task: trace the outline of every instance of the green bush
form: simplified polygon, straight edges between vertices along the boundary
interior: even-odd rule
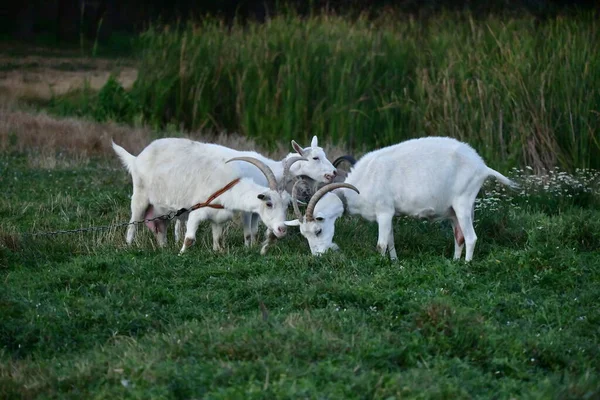
[[[94,118],[99,121],[113,120],[125,122],[132,122],[139,109],[131,95],[123,88],[114,75],[111,75],[106,83],[99,92],[93,112]]]
[[[103,87],[97,93],[87,86],[82,89],[52,98],[48,105],[49,110],[56,114],[64,116],[79,116],[90,117],[99,122],[113,121],[132,124],[141,113],[141,108],[136,100],[131,93],[125,90],[113,74],[111,75]]]

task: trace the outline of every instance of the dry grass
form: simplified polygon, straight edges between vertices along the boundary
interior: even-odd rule
[[[137,154],[156,137],[174,136],[166,132],[156,133],[145,127],[131,127],[110,123],[100,123],[74,118],[57,118],[41,113],[13,110],[9,107],[0,108],[0,152],[13,151],[30,154],[29,162],[32,167],[50,169],[60,166],[86,164],[90,157],[106,157],[116,160],[111,145],[111,139],[123,146],[133,154]],[[196,140],[216,143],[240,150],[254,150],[276,159],[281,158],[291,150],[290,143],[280,143],[275,151],[269,152],[257,145],[252,139],[236,134],[227,134],[223,133],[216,135],[193,132],[183,135],[179,133],[175,136],[184,136]],[[343,153],[343,147],[337,146],[325,145],[325,150],[331,160]]]
[[[91,156],[98,156],[105,155],[112,151],[110,147],[111,138],[125,146],[132,151],[139,151],[150,139],[150,130],[142,128],[129,128],[112,124],[100,124],[71,118],[57,119],[45,114],[38,114],[21,111],[0,110],[0,151],[15,151],[28,153],[35,157],[37,163],[51,167],[49,159],[62,158],[66,157],[84,162]]]
[[[16,57],[0,55],[0,65],[4,66],[0,74],[0,96],[7,98],[31,100],[32,99],[48,99],[56,95],[62,95],[74,90],[80,89],[86,86],[94,90],[99,90],[106,82],[111,74],[115,74],[122,86],[127,89],[131,88],[137,77],[137,69],[130,65],[121,61],[91,58],[45,57],[36,56]]]

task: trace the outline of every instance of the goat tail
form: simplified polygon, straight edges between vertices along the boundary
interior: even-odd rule
[[[512,188],[512,189],[516,189],[520,188],[520,185],[513,181],[508,178],[499,172],[495,170],[488,167],[488,176],[492,176],[496,178],[499,182]]]
[[[118,145],[112,140],[112,146],[114,150],[120,159],[123,165],[126,167],[130,174],[133,174],[135,163],[136,157],[131,154],[122,147]]]

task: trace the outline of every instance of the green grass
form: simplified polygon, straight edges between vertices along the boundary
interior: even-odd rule
[[[488,184],[476,215],[479,239],[473,263],[452,262],[453,243],[449,225],[404,219],[394,221],[399,262],[393,263],[375,254],[376,226],[357,218],[344,218],[337,224],[336,239],[342,251],[314,259],[297,231],[291,232],[263,258],[256,248],[244,249],[240,223],[234,223],[227,232],[228,251],[221,255],[211,251],[209,228],[200,229],[197,243],[185,256],[177,256],[178,245],[159,250],[144,227],[133,247],[124,245],[124,229],[43,238],[22,237],[19,233],[126,222],[131,188],[129,175],[114,162],[95,160],[76,168],[32,169],[26,155],[0,156],[0,183],[3,189],[0,210],[0,398],[496,398],[545,399],[596,398],[600,396],[600,311],[597,302],[600,279],[600,200],[596,186],[597,176],[581,172],[573,178],[557,172],[542,183],[533,178],[523,179],[524,192],[506,192]]]
[[[156,125],[171,123],[191,129],[207,129],[242,132],[267,145],[282,138],[306,140],[314,134],[337,144],[345,143],[350,149],[377,148],[410,138],[431,135],[452,136],[468,142],[480,149],[483,157],[494,165],[504,167],[531,165],[538,170],[558,166],[566,169],[600,167],[599,114],[600,94],[596,89],[600,81],[600,43],[597,39],[598,21],[594,14],[579,14],[539,20],[530,15],[476,19],[467,14],[442,14],[423,21],[384,15],[377,19],[318,16],[302,18],[292,14],[272,18],[264,24],[234,24],[230,26],[214,21],[165,28],[155,27],[142,34],[139,78],[133,91],[146,120]]]

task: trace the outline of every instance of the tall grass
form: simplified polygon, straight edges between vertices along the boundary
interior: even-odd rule
[[[159,124],[176,123],[187,128],[238,131],[268,145],[277,140],[306,139],[314,133],[335,143],[345,143],[349,149],[370,149],[425,135],[448,135],[467,141],[477,148],[485,159],[497,166],[532,165],[539,170],[558,165],[564,168],[600,167],[600,43],[595,15],[587,15],[538,21],[534,17],[474,19],[467,15],[449,14],[422,21],[385,16],[375,21],[363,18],[353,20],[336,16],[318,16],[303,18],[289,14],[276,17],[262,24],[226,25],[217,21],[149,29],[142,37],[142,59],[134,94],[141,102],[147,119]]]

